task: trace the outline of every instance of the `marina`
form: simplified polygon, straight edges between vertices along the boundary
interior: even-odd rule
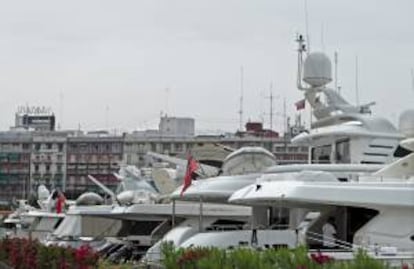
[[[369,12],[362,2],[359,10],[349,9],[354,5],[341,0],[335,4],[321,1],[294,3],[218,3],[214,1],[203,4],[184,1],[172,4],[126,3],[117,5],[104,1],[97,10],[85,2],[83,10],[74,11],[75,4],[66,4],[62,11],[56,5],[23,6],[28,17],[44,24],[47,35],[32,35],[34,49],[25,54],[30,60],[30,73],[18,50],[30,45],[9,46],[16,34],[26,36],[29,26],[20,16],[0,18],[8,30],[4,40],[16,60],[0,59],[0,88],[17,90],[6,96],[15,109],[14,121],[9,123],[12,107],[5,103],[0,129],[0,268],[154,268],[161,269],[206,268],[253,268],[298,269],[341,268],[414,269],[414,72],[409,72],[411,85],[400,71],[413,64],[404,46],[413,46],[412,41],[394,37],[408,31],[401,20],[410,20],[408,3],[391,6],[383,2]],[[361,18],[377,18],[385,9],[390,11],[389,29],[380,21],[376,25]],[[320,20],[333,22],[330,31],[323,22],[318,43],[312,22]],[[355,20],[345,26],[354,28],[352,33],[345,32],[342,20],[355,14]],[[30,94],[21,90],[26,81],[34,86]],[[61,88],[54,101],[48,87]],[[76,13],[85,30],[71,19]],[[32,57],[44,57],[45,62],[32,63]],[[61,23],[62,36],[52,22]],[[9,4],[11,14],[17,14],[16,6]],[[373,33],[363,33],[369,23]],[[54,11],[63,18],[49,18]],[[49,72],[48,79],[36,72]],[[13,80],[17,73],[26,79]],[[300,15],[292,7],[304,9]],[[360,47],[360,53],[349,55]],[[70,13],[71,20],[64,19]]]

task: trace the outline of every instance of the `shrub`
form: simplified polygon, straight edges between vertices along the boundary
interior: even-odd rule
[[[87,269],[96,267],[98,263],[98,256],[92,249],[90,246],[83,246],[78,249],[60,247],[56,246],[45,246],[41,244],[36,240],[17,238],[6,238],[0,241],[0,261],[5,263],[16,269],[41,269],[45,268],[54,269]]]
[[[335,261],[331,256],[320,253],[320,252],[309,254],[308,249],[301,247],[294,249],[268,249],[260,251],[250,248],[238,248],[231,250],[227,250],[216,248],[190,248],[186,249],[176,248],[169,243],[162,246],[162,253],[163,257],[162,264],[165,269],[187,269],[191,268],[204,269],[248,269],[252,268],[263,269],[369,269],[387,269],[391,268],[387,263],[373,258],[363,251],[358,251],[355,255],[354,259],[346,261]],[[405,269],[404,264],[403,267],[397,267]]]

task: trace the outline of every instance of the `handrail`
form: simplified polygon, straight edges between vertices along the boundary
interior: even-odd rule
[[[346,241],[341,240],[336,238],[330,237],[323,237],[323,235],[318,233],[307,231],[306,234],[314,235],[312,236],[307,236],[307,238],[311,239],[318,242],[326,242],[333,243],[334,246],[336,246],[347,249],[352,249],[358,245],[355,245]]]

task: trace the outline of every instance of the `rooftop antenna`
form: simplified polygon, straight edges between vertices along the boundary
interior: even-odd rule
[[[307,0],[304,0],[305,17],[305,27],[306,31],[307,47],[307,53],[309,53],[311,48],[310,43],[311,45],[310,41],[308,25],[308,13]]]
[[[243,129],[243,94],[244,88],[243,90],[244,76],[244,70],[242,65],[240,68],[240,101],[239,118],[239,130],[242,131]]]
[[[289,124],[287,119],[286,108],[286,97],[284,97],[283,100],[283,117],[284,125],[283,123],[284,127],[284,136],[286,136],[288,131],[289,126],[288,126]]]
[[[109,111],[109,107],[110,106],[106,105],[105,110],[105,129],[108,129],[108,123]]]
[[[356,55],[355,58],[355,87],[356,101],[356,105],[359,106],[359,93],[358,76],[358,55]]]
[[[269,116],[270,118],[270,122],[269,127],[270,125],[270,130],[273,130],[273,117],[274,113],[273,108],[273,102],[274,98],[273,93],[273,85],[274,84],[270,83],[269,92],[270,90],[269,100],[270,98],[270,112]]]
[[[165,106],[166,104],[165,111],[167,115],[169,111],[169,98],[170,90],[167,86],[167,88],[165,88],[166,99],[166,103]]]
[[[338,53],[336,50],[334,53],[334,66],[335,70],[334,68],[335,75],[334,73],[335,79],[334,77],[335,81],[335,89],[340,95],[340,90],[338,86]]]
[[[62,127],[63,129],[63,101],[64,97],[62,89],[59,94],[59,112],[60,120],[58,126],[58,128],[60,131]]]

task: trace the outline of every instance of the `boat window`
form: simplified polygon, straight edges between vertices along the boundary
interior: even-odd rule
[[[349,163],[351,162],[350,157],[350,143],[349,139],[345,139],[347,140],[343,140],[336,142],[336,153],[335,155],[336,163]]]
[[[399,158],[405,157],[406,156],[410,154],[411,153],[413,153],[409,150],[404,148],[399,145],[395,151],[393,156]]]
[[[410,238],[413,242],[414,240],[414,236],[413,234]]]
[[[208,227],[205,229],[210,231],[215,230],[227,231],[234,230],[241,230],[246,223],[245,221],[231,220],[223,219],[219,219],[213,223]]]
[[[132,235],[151,235],[151,234],[158,226],[162,224],[162,221],[139,221],[127,220],[123,220],[122,222],[122,226],[117,235],[119,237],[127,236]]]
[[[347,241],[351,243],[355,233],[362,227],[372,219],[376,216],[377,216],[379,212],[375,210],[364,208],[352,207],[348,207],[347,210]]]
[[[62,222],[64,218],[59,218],[55,225],[54,224],[53,230],[55,230]]]
[[[331,145],[323,145],[325,146],[314,147],[312,148],[311,153],[312,163],[323,164],[330,163],[330,158],[332,147]]]

